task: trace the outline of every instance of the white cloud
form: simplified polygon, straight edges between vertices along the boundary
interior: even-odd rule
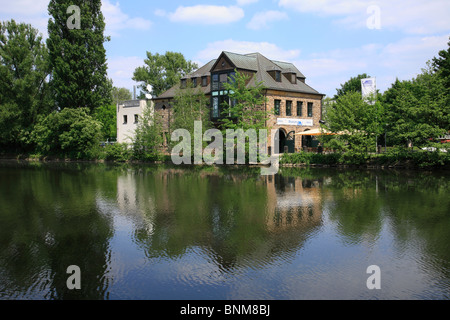
[[[255,3],[259,1],[260,0],[237,0],[237,4],[240,6],[244,6],[246,5]]]
[[[284,8],[294,10],[305,13],[315,13],[322,16],[336,16],[338,22],[348,26],[357,27],[367,27],[367,21],[372,14],[366,11],[372,4],[380,8],[381,28],[389,28],[398,29],[411,34],[428,34],[436,32],[448,32],[450,29],[450,19],[447,18],[450,11],[450,1],[446,0],[431,0],[427,1],[417,0],[398,0],[394,1],[388,0],[367,1],[359,0],[323,0],[319,1],[301,0],[279,0],[279,5]]]
[[[380,90],[384,91],[389,88],[396,78],[403,80],[409,80],[417,76],[426,65],[427,61],[438,55],[439,51],[447,48],[448,36],[445,35],[441,36],[422,37],[418,36],[405,38],[385,45],[377,44],[371,44],[360,47],[334,50],[313,54],[308,57],[303,57],[292,62],[307,76],[307,83],[317,90],[330,95],[334,95],[338,87],[352,77],[365,73],[377,78],[377,82]]]
[[[247,25],[248,29],[258,30],[268,28],[268,24],[272,22],[289,19],[287,14],[283,12],[277,11],[267,11],[263,12],[260,12],[256,13],[252,19]]]
[[[259,52],[270,59],[277,60],[291,61],[300,57],[300,50],[283,50],[276,45],[271,43],[265,42],[236,41],[228,38],[228,40],[212,42],[207,45],[207,48],[201,51],[197,54],[196,59],[202,63],[206,63],[213,59],[218,58],[222,51],[227,51],[235,53],[244,54]]]
[[[41,15],[47,13],[48,3],[49,5],[49,0],[13,0],[15,1],[1,0],[0,4],[2,16],[4,14],[10,15],[33,16]]]
[[[111,3],[109,0],[102,0],[102,11],[105,18],[106,28],[105,34],[118,36],[120,30],[128,29],[141,30],[149,30],[152,24],[151,21],[140,17],[135,18],[131,18],[121,10],[119,2],[116,2],[116,4]]]
[[[136,68],[144,65],[144,59],[140,57],[134,56],[126,57],[121,56],[108,59],[108,74],[109,78],[113,79],[113,85],[117,87],[123,87],[132,90],[134,85],[136,85],[136,82],[132,80],[133,75]]]
[[[203,5],[199,5],[195,6],[187,7],[182,6],[178,7],[174,13],[170,13],[169,17],[172,22],[184,22],[198,24],[204,24],[208,25],[219,24],[225,24],[237,21],[244,17],[244,12],[241,8],[234,6],[227,7],[225,6]]]

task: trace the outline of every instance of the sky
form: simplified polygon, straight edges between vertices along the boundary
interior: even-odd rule
[[[305,75],[307,84],[326,96],[333,96],[341,85],[350,79],[364,73],[376,78],[378,89],[382,92],[389,88],[396,79],[409,80],[417,76],[431,59],[441,50],[447,49],[450,35],[450,0],[382,0],[374,1],[352,0],[238,0],[223,1],[181,0],[150,1],[137,0],[102,0],[102,9],[106,23],[105,35],[111,36],[111,41],[105,43],[108,63],[108,74],[115,86],[132,90],[137,83],[132,80],[134,69],[143,65],[147,52],[163,54],[168,51],[183,53],[186,59],[197,63],[199,67],[218,57],[223,50],[242,54],[258,52],[273,60],[291,62]],[[49,0],[0,0],[0,20],[14,20],[31,24],[47,38],[48,6]]]

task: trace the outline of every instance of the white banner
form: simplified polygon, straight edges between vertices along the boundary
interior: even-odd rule
[[[284,118],[278,118],[277,121],[277,125],[299,126],[304,126],[311,127],[314,125],[314,121],[311,119],[302,119]]]
[[[367,102],[367,98],[371,96],[375,96],[376,92],[376,78],[367,78],[361,80],[362,90],[362,96]]]

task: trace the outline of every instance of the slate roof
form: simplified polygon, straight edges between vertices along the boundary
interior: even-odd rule
[[[225,55],[229,60],[237,69],[253,71],[254,75],[248,85],[253,86],[258,82],[262,82],[265,88],[275,90],[321,95],[319,92],[303,82],[306,78],[298,69],[295,65],[291,63],[271,60],[259,53],[239,54],[224,51],[218,59],[211,60],[210,62],[186,77],[187,78],[199,77],[212,74],[210,72],[220,58]],[[286,77],[282,75],[282,82],[276,82],[269,72],[274,70],[281,71],[282,74],[294,73],[297,78],[296,83],[291,83]],[[162,99],[173,98],[180,85],[176,85],[155,99]],[[199,86],[206,95],[211,92],[211,86],[209,85],[206,87]]]

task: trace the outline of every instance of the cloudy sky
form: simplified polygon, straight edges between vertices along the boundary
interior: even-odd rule
[[[131,78],[135,68],[142,65],[147,51],[163,54],[167,51],[181,52],[189,60],[197,62],[200,66],[217,57],[223,50],[239,53],[259,52],[271,59],[293,62],[307,78],[307,83],[317,90],[329,96],[335,95],[337,88],[351,77],[364,73],[377,78],[378,88],[383,91],[390,87],[397,77],[401,80],[414,78],[440,50],[446,49],[450,34],[450,0],[383,0],[375,1],[353,0],[239,0],[222,1],[180,0],[152,1],[136,0],[101,0],[106,21],[106,34],[111,36],[111,41],[106,44],[110,77],[116,86],[132,89],[135,84]],[[41,31],[45,37],[48,18],[47,10],[48,0],[0,0],[0,20],[13,20],[30,23]]]

